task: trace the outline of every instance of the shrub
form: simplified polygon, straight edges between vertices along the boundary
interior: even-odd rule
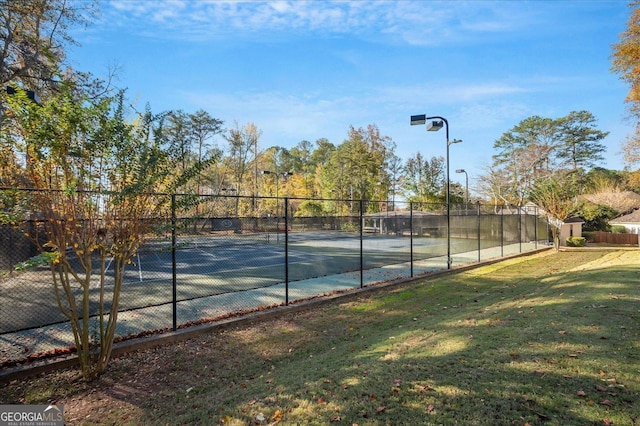
[[[595,204],[586,200],[582,200],[573,215],[583,218],[585,222],[582,227],[582,231],[607,231],[609,227],[608,222],[619,215],[618,211],[617,211],[611,207],[605,205]]]
[[[567,237],[566,242],[567,246],[572,247],[581,247],[585,246],[586,239],[583,237],[573,237],[569,236],[571,237]]]
[[[620,234],[627,233],[626,229],[624,226],[620,225],[612,225],[611,228],[611,232],[614,233]]]
[[[582,237],[584,237],[587,243],[588,242],[593,242],[595,238],[595,231],[584,231],[583,229],[582,233]]]
[[[322,216],[323,212],[322,204],[319,202],[311,200],[306,200],[301,203],[296,212],[294,216],[297,217],[313,217]]]

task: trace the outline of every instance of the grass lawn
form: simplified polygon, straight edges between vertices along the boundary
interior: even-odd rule
[[[598,250],[547,252],[455,273],[328,303],[314,310],[285,314],[279,318],[215,332],[192,340],[129,354],[114,360],[107,374],[92,383],[81,382],[74,370],[57,372],[0,386],[0,402],[18,404],[64,403],[66,424],[311,425],[631,425],[640,424],[640,250]]]

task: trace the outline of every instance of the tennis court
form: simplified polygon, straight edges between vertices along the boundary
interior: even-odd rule
[[[174,253],[171,237],[152,237],[147,240],[126,270],[121,294],[117,335],[122,336],[167,328],[191,322],[274,305],[357,287],[419,275],[446,268],[447,240],[443,237],[405,233],[347,232],[337,229],[300,229],[276,232],[274,227],[272,232],[206,232],[177,234]],[[49,268],[43,267],[36,270],[14,274],[0,284],[0,362],[24,355],[25,351],[43,351],[72,345],[73,340],[68,322],[58,309]],[[507,239],[495,240],[453,237],[450,241],[454,266],[538,248],[536,242],[514,242]],[[90,312],[96,314],[99,295],[99,263],[96,258],[94,265],[95,277],[90,290]],[[108,289],[112,284],[113,268],[107,258],[106,271]]]

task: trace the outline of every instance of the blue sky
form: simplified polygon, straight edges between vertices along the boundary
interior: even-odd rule
[[[261,130],[260,148],[279,145],[290,148],[302,140],[313,142],[323,137],[338,145],[346,138],[349,126],[363,127],[373,123],[397,144],[396,153],[405,160],[419,151],[428,157],[446,155],[445,132],[427,133],[425,127],[408,125],[412,114],[441,115],[449,120],[450,138],[464,141],[450,147],[451,180],[464,182],[464,175],[455,175],[454,169],[465,168],[471,183],[490,165],[494,141],[525,118],[535,115],[556,118],[577,110],[589,110],[598,120],[598,129],[609,132],[605,168],[623,169],[620,146],[633,129],[624,102],[628,88],[611,70],[611,47],[625,28],[630,11],[626,1],[333,1],[287,1],[265,2],[217,1],[121,1],[100,1],[100,21],[72,34],[80,44],[68,52],[73,67],[104,77],[111,66],[119,67],[116,85],[128,89],[128,96],[141,110],[147,102],[155,112],[179,108],[189,113],[203,108],[230,128],[252,122]],[[222,138],[217,145],[226,148]]]

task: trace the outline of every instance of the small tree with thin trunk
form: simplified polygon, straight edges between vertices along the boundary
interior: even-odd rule
[[[530,196],[531,200],[546,212],[551,227],[555,248],[558,252],[560,244],[560,229],[565,220],[569,218],[570,215],[575,208],[578,191],[578,185],[576,174],[572,172],[558,172],[554,174],[538,180],[533,187]]]
[[[27,102],[25,94],[5,99],[8,111],[0,129],[0,140],[16,176],[25,176],[29,210],[23,212],[32,216],[40,225],[40,230],[32,235],[41,251],[40,260],[49,263],[57,304],[70,323],[83,377],[92,380],[105,371],[108,364],[116,331],[119,304],[125,269],[160,214],[167,211],[170,191],[196,175],[212,159],[198,163],[178,176],[169,156],[162,148],[163,140],[161,117],[153,116],[148,109],[132,123],[125,118],[124,93],[95,102],[63,88],[61,94],[39,105]],[[110,273],[106,267],[110,261]]]

